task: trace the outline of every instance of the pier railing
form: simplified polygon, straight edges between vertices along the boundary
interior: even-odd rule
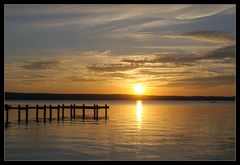
[[[49,119],[51,122],[52,118],[52,110],[57,110],[57,119],[59,122],[60,118],[60,110],[62,113],[62,120],[64,120],[64,110],[66,109],[70,109],[70,117],[71,119],[76,117],[76,111],[77,109],[81,109],[82,111],[82,118],[85,119],[85,111],[88,110],[93,110],[93,118],[97,120],[98,118],[98,112],[100,109],[104,109],[105,111],[105,119],[107,119],[107,111],[110,107],[106,104],[103,106],[95,105],[91,106],[83,104],[84,105],[74,105],[76,104],[67,105],[61,104],[63,105],[52,106],[51,104],[48,106],[45,105],[41,106],[38,105],[34,106],[28,106],[30,105],[23,106],[19,105],[16,107],[10,106],[12,105],[5,104],[6,118],[6,123],[9,123],[9,110],[18,110],[18,121],[20,124],[21,118],[21,111],[25,111],[25,120],[27,124],[28,122],[28,114],[29,110],[35,110],[36,112],[36,122],[39,122],[39,110],[43,110],[43,118],[45,123],[46,121],[46,113],[48,109],[49,111]]]

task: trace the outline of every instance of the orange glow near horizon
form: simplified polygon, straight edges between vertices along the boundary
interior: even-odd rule
[[[142,94],[137,93],[135,89],[136,89],[134,85],[124,85],[124,81],[119,85],[114,85],[110,86],[109,84],[101,84],[101,87],[94,84],[72,84],[58,85],[52,86],[54,85],[37,84],[33,83],[32,85],[27,84],[13,83],[6,81],[5,84],[5,92],[9,92],[30,93],[44,93],[67,94],[130,94],[138,96],[147,95],[160,95],[158,96],[164,95],[187,96],[210,96],[208,95],[217,96],[235,96],[236,92],[236,87],[228,85],[229,86],[221,86],[221,90],[219,87],[204,88],[208,90],[202,90],[202,88],[196,89],[197,88],[171,87],[154,87],[144,86],[143,88],[144,90]]]

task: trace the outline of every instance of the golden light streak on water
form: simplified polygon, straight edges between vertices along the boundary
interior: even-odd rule
[[[138,129],[141,129],[142,117],[143,108],[142,107],[142,102],[143,101],[139,100],[137,101],[136,102],[136,111],[137,123]]]

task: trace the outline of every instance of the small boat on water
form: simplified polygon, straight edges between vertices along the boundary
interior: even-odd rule
[[[216,101],[211,101],[211,103],[216,103]]]

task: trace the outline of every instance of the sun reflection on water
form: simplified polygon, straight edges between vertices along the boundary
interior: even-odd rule
[[[143,110],[142,105],[142,101],[138,100],[136,103],[136,110],[137,124],[139,129],[141,129],[142,115]]]

